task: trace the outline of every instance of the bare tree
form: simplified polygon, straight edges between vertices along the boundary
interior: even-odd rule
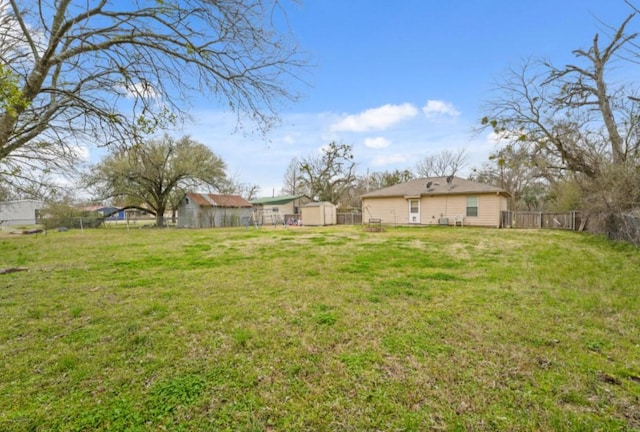
[[[248,200],[256,199],[261,187],[259,185],[242,182],[238,173],[232,175],[228,175],[217,184],[214,188],[220,193],[234,195],[239,195]]]
[[[509,144],[490,155],[489,161],[484,163],[480,169],[474,169],[469,179],[483,183],[493,185],[510,192],[510,210],[543,210],[550,184],[542,176],[540,170],[531,159],[525,149],[513,144]]]
[[[365,182],[367,191],[376,190],[407,182],[415,177],[413,173],[407,169],[403,170],[396,169],[392,171],[374,172],[361,179]]]
[[[328,146],[324,147],[320,156],[310,156],[303,159],[300,164],[300,185],[309,199],[316,201],[328,201],[338,205],[352,187],[356,179],[354,157],[352,153],[352,146],[344,144],[338,144],[331,142]]]
[[[409,181],[415,176],[410,170],[406,169],[402,170],[396,169],[391,171],[375,172],[368,173],[361,175],[357,175],[354,184],[349,190],[347,194],[348,199],[343,199],[345,207],[354,208],[361,208],[361,195],[366,193]]]
[[[614,238],[629,227],[621,225],[628,214],[640,208],[640,100],[633,84],[611,80],[609,73],[619,61],[631,65],[636,64],[640,48],[635,41],[639,34],[626,30],[636,14],[631,14],[608,34],[609,42],[602,43],[599,34],[595,35],[589,48],[573,50],[577,63],[558,68],[549,62],[525,63],[520,70],[513,70],[500,85],[501,95],[487,105],[488,115],[481,122],[509,144],[523,149],[551,185],[557,204],[564,207],[577,202],[589,216],[590,229],[605,233]]]
[[[623,165],[627,160],[636,161],[640,155],[640,142],[638,134],[640,119],[638,105],[633,99],[635,92],[627,86],[607,82],[605,73],[622,48],[627,46],[637,37],[637,33],[627,34],[625,29],[634,15],[632,14],[620,26],[605,47],[600,46],[599,35],[595,35],[591,47],[587,50],[575,50],[574,54],[585,65],[568,65],[562,68],[557,68],[547,62],[536,63],[526,62],[520,70],[511,70],[500,86],[501,96],[488,104],[487,110],[490,114],[483,119],[483,124],[490,127],[503,139],[527,149],[530,156],[549,178],[558,176],[567,171],[581,174],[593,179],[599,177],[605,164]]]
[[[422,161],[417,164],[416,169],[417,175],[421,177],[442,177],[456,174],[459,170],[465,167],[468,161],[468,156],[465,149],[462,148],[456,151],[450,150],[445,150],[438,154],[425,157]]]
[[[290,79],[302,70],[303,62],[295,46],[277,30],[273,14],[282,12],[277,0],[191,0],[173,1],[135,0],[128,2],[89,0],[83,2],[34,0],[9,0],[0,4],[0,162],[2,175],[11,176],[18,170],[63,168],[64,162],[75,162],[78,155],[77,147],[91,144],[106,145],[129,145],[139,140],[141,135],[172,122],[176,115],[185,114],[184,103],[191,95],[210,95],[223,102],[242,119],[250,119],[264,132],[277,118],[277,101],[297,98]],[[37,159],[40,165],[25,166]]]
[[[294,195],[302,193],[300,186],[300,161],[294,157],[290,162],[285,173],[283,178],[283,182],[282,193],[290,195]]]

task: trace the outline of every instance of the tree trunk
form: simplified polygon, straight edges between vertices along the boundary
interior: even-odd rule
[[[612,110],[605,83],[602,68],[598,64],[597,84],[597,94],[599,106],[609,137],[612,153],[613,163],[617,165],[623,164],[625,161],[625,154],[623,148],[623,140],[618,130],[618,127]]]
[[[164,227],[164,219],[165,207],[163,206],[159,206],[156,213],[156,226],[159,227]]]

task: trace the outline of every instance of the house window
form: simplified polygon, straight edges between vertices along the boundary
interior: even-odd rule
[[[410,200],[410,213],[415,214],[419,213],[419,200]]]
[[[467,197],[466,211],[466,215],[467,217],[474,216],[478,216],[478,197]]]
[[[185,198],[185,204],[188,205],[189,203],[189,199],[187,198]]]

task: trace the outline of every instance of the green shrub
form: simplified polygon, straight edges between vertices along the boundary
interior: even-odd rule
[[[104,222],[104,216],[100,213],[87,210],[78,209],[65,204],[49,204],[41,213],[41,222],[47,230],[54,229],[59,227],[76,228],[96,228],[101,226]]]

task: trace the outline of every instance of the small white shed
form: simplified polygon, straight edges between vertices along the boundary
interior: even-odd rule
[[[301,207],[302,223],[305,225],[317,226],[334,225],[337,223],[336,206],[329,202],[312,202]]]

